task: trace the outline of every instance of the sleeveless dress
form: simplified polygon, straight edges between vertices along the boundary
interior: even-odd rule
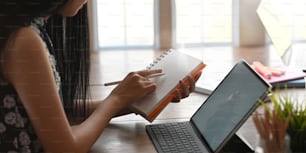
[[[10,84],[0,75],[0,153],[33,153],[44,152],[42,145],[39,140],[33,128],[29,117],[14,87]],[[37,18],[32,21],[30,27],[39,34],[42,39],[45,43],[46,49],[49,55],[49,60],[51,64],[55,78],[59,93],[61,96],[61,82],[59,74],[57,70],[56,62],[54,54],[54,50],[52,44],[48,35],[45,29],[45,20],[42,18]]]

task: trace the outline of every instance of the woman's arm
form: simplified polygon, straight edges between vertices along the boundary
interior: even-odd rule
[[[156,72],[130,73],[121,84],[117,86],[103,102],[98,104],[92,113],[85,121],[78,125],[71,128],[63,108],[49,60],[48,54],[43,42],[36,32],[29,28],[23,28],[11,39],[4,53],[4,73],[6,77],[15,88],[29,116],[36,133],[41,141],[46,152],[72,152],[76,153],[83,152],[87,152],[101,134],[104,129],[108,124],[111,118],[121,110],[131,103],[137,100],[156,89],[156,85],[150,81],[145,79],[145,76]]]
[[[103,103],[103,100],[90,100],[92,101],[88,101],[86,102],[89,108],[87,113],[90,113],[87,115],[90,115],[93,111],[94,113],[95,108],[101,103]],[[134,113],[134,112],[127,108],[124,108],[121,110],[112,117],[118,117],[129,114]]]
[[[187,84],[186,82],[185,84],[183,80],[178,83],[180,87],[176,90],[176,94],[172,100],[174,102],[179,102],[180,100],[189,96],[189,94],[195,90],[195,84],[201,75],[201,73],[200,73],[194,78],[191,76],[187,76],[184,80],[188,80]],[[103,102],[103,100],[89,100],[84,103],[85,102],[78,102],[78,106],[80,107],[75,107],[76,109],[76,111],[82,111],[84,106],[85,108],[86,106],[87,109],[86,116],[84,116],[83,121],[88,116],[96,109],[99,104]],[[112,117],[118,117],[129,114],[134,113],[134,112],[127,108],[124,108],[114,116]],[[80,121],[76,121],[74,117],[73,116],[69,119],[71,120],[73,124],[77,124],[81,122]],[[180,89],[182,90],[177,90]],[[83,105],[87,105],[85,106]]]
[[[84,107],[86,108],[85,116],[75,117],[77,116],[68,116],[68,119],[71,125],[77,125],[81,123],[89,117],[95,110],[100,104],[104,102],[104,100],[92,100],[90,99],[85,102],[81,101],[75,101],[75,106],[74,108],[76,112],[82,112]],[[135,113],[130,110],[131,109],[125,108],[123,109],[113,116],[113,118],[115,117],[119,117],[125,115],[133,113]],[[79,114],[81,113],[77,113],[75,114]]]

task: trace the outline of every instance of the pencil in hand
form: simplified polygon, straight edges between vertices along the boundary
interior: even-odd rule
[[[118,81],[115,81],[102,84],[105,86],[115,85],[118,84],[122,82],[122,80]],[[153,78],[158,77],[166,74],[164,73],[157,73],[147,76],[147,78]]]

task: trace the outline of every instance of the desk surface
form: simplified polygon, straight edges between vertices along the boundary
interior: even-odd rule
[[[128,72],[143,69],[155,58],[159,56],[162,52],[158,51],[123,50],[125,51],[109,51],[93,53],[91,57],[92,65],[90,82],[91,82],[92,99],[100,99],[106,97],[110,91],[115,87],[111,86],[105,87],[101,86],[105,82],[122,79]],[[98,139],[90,151],[96,153],[112,153],[116,152],[135,153],[139,152],[156,153],[156,151],[145,131],[145,125],[151,124],[141,117],[133,114],[132,114],[112,119],[109,125]],[[238,60],[242,58],[251,63],[256,60],[260,61],[267,65],[278,65],[283,64],[281,60],[273,50],[265,47],[242,48],[220,47],[211,47],[207,48],[195,48],[182,51],[202,59],[208,65],[205,72],[201,75],[208,77],[220,76],[220,73],[226,73]],[[207,95],[196,93],[192,93],[189,97],[184,99],[179,103],[170,103],[160,114],[153,123],[180,121],[187,121],[204,101],[207,97]],[[243,137],[253,146],[255,142],[254,136],[256,135],[256,130],[253,125],[253,123],[249,118],[239,130],[237,134]],[[294,93],[301,95],[305,94],[305,89],[295,89]]]

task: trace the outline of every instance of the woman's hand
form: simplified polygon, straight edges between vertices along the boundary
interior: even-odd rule
[[[197,80],[198,80],[201,75],[202,72],[200,73],[194,78],[190,75],[185,78],[184,80],[180,80],[179,82],[179,86],[176,90],[176,94],[172,100],[172,102],[180,102],[180,100],[189,96],[189,94],[195,90],[195,84]]]
[[[116,105],[117,109],[121,109],[136,101],[140,100],[142,98],[146,95],[152,92],[156,89],[156,83],[148,79],[147,76],[157,73],[161,73],[162,71],[161,69],[157,69],[155,70],[145,70],[134,72],[130,72],[117,87],[116,86],[109,96],[114,97],[116,97],[116,102],[112,105]]]

